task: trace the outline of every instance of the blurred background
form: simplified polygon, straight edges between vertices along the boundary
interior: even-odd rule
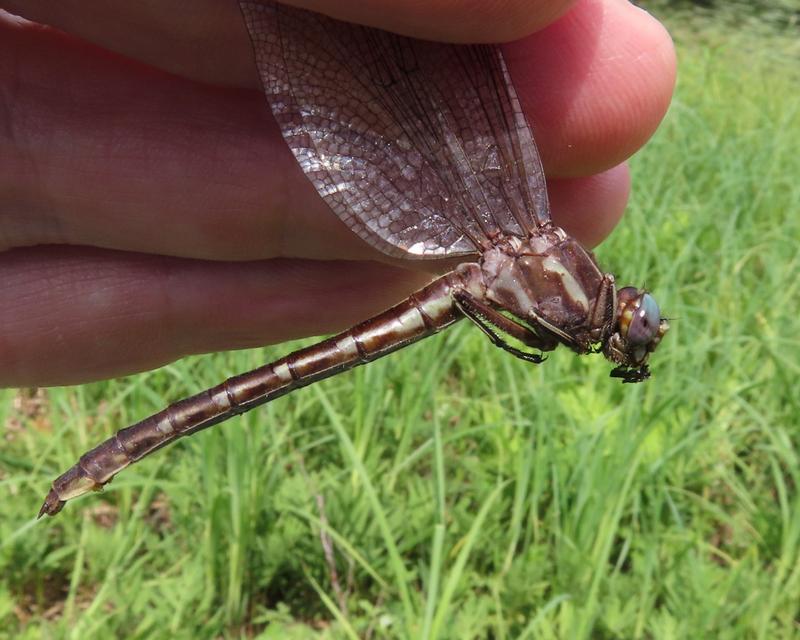
[[[626,219],[596,253],[605,269],[652,289],[673,326],[653,363],[654,377],[644,385],[619,385],[601,361],[556,351],[543,367],[531,367],[502,353],[466,324],[351,373],[323,382],[171,447],[120,475],[104,492],[70,504],[57,519],[34,520],[49,483],[87,449],[122,427],[208,385],[286,353],[287,345],[183,360],[154,372],[80,387],[0,391],[0,633],[2,638],[693,638],[800,638],[800,308],[800,1],[665,1],[637,2],[668,24],[679,53],[679,85],[669,114],[653,140],[632,161],[634,189]]]

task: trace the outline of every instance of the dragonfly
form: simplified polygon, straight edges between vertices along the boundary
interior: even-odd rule
[[[411,260],[445,260],[457,266],[391,308],[347,330],[180,401],[120,431],[90,451],[53,483],[38,515],[56,515],[67,501],[104,486],[120,471],[166,445],[312,383],[376,359],[429,336],[465,317],[480,328],[494,345],[529,363],[539,364],[560,344],[579,354],[602,353],[614,366],[610,375],[630,384],[649,378],[648,360],[670,327],[650,292],[636,287],[616,288],[614,276],[601,270],[593,255],[551,220],[545,177],[530,125],[523,113],[500,48],[494,45],[452,45],[418,40],[266,1],[242,0],[239,4],[250,35],[267,102],[299,166],[334,213],[363,240],[390,257]]]

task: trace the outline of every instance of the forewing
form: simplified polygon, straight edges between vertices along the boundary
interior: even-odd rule
[[[267,99],[284,136],[301,167],[330,207],[346,224],[371,245],[392,256],[424,259],[475,253],[488,246],[499,233],[524,237],[549,219],[545,180],[531,131],[522,112],[499,48],[488,45],[450,45],[411,39],[375,29],[344,23],[321,15],[269,2],[241,1]]]

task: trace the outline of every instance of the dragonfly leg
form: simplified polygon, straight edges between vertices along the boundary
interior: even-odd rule
[[[454,293],[454,301],[459,310],[485,333],[490,339],[494,345],[525,361],[540,364],[546,359],[543,355],[526,352],[509,345],[495,330],[496,329],[519,340],[528,346],[544,351],[548,351],[554,349],[557,343],[546,340],[529,328],[518,323],[508,318],[477,299],[466,291],[461,290]]]
[[[615,318],[616,294],[615,280],[613,275],[609,274],[604,274],[600,290],[597,296],[595,305],[590,315],[589,320],[590,326],[598,327],[602,327],[602,332],[596,339],[604,342],[613,331]]]

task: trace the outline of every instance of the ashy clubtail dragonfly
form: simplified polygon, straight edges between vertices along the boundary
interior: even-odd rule
[[[123,430],[87,453],[68,471],[55,480],[38,515],[59,513],[66,501],[106,485],[119,471],[175,440],[197,432],[306,385],[383,356],[443,329],[466,316],[497,346],[526,361],[539,365],[544,353],[562,344],[579,354],[602,352],[616,366],[610,374],[629,383],[649,378],[648,359],[669,328],[651,294],[634,286],[616,290],[614,277],[600,270],[592,254],[551,221],[544,174],[529,125],[523,114],[500,49],[490,45],[450,45],[417,40],[374,29],[340,22],[317,14],[258,0],[240,2],[251,38],[266,97],[286,141],[306,175],[336,215],[369,244],[392,257],[416,260],[461,259],[457,267],[390,309],[343,332],[183,400]],[[507,343],[509,336],[527,349]]]

